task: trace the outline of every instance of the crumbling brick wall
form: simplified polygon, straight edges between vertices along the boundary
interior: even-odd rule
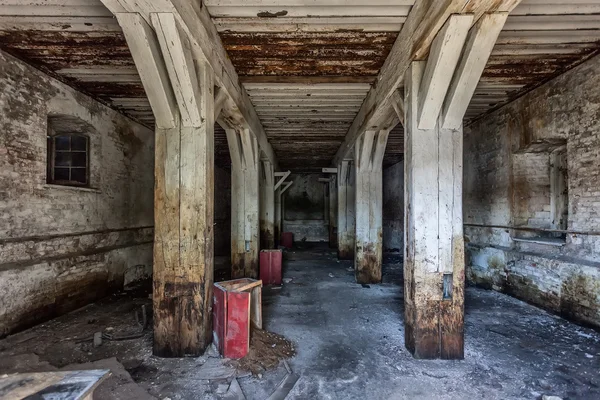
[[[154,138],[152,131],[4,53],[0,54],[0,336],[10,333],[79,307],[106,295],[129,281],[150,275],[152,266]],[[89,125],[91,186],[84,188],[50,185],[46,181],[47,155],[47,124],[49,115],[64,115]]]
[[[600,228],[600,58],[597,56],[465,128],[464,217],[469,260],[468,279],[474,283],[505,292],[580,322],[600,327],[600,236],[596,235]],[[566,144],[567,157],[568,193],[568,232],[562,244],[558,238],[553,244],[514,241],[519,231],[501,227],[512,227],[522,225],[544,227],[548,214],[548,169],[544,154],[549,150]]]

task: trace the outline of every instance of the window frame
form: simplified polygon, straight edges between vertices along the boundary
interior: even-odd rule
[[[90,137],[86,134],[75,132],[61,132],[61,133],[47,134],[47,176],[46,183],[48,184],[72,187],[77,187],[90,188]],[[67,168],[69,171],[69,177],[71,178],[72,169],[85,169],[85,183],[75,180],[65,180],[55,179],[56,159],[57,155],[56,144],[56,137],[69,137],[69,150],[58,150],[58,152],[63,152],[71,154],[76,153],[84,153],[86,157],[85,167],[59,166],[58,168]],[[85,150],[72,150],[72,141],[73,137],[80,137],[85,139]]]

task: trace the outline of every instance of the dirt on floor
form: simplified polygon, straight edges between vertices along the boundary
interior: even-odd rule
[[[563,399],[600,400],[600,333],[571,323],[503,294],[472,288],[466,290],[465,319],[465,360],[415,360],[404,347],[404,318],[401,256],[385,256],[383,284],[362,286],[355,283],[352,261],[338,261],[330,248],[303,244],[305,248],[286,251],[283,287],[263,287],[263,328],[272,333],[257,330],[252,337],[252,349],[248,357],[235,365],[220,358],[213,348],[201,357],[164,359],[152,356],[151,285],[141,285],[35,327],[0,340],[0,373],[109,368],[113,374],[97,390],[95,400],[198,399],[224,399],[235,382],[247,399],[265,400],[292,375],[297,375],[287,399],[525,399],[540,400],[542,396],[557,395]],[[98,331],[103,334],[102,344],[94,346],[93,337]],[[141,313],[146,307],[146,327]],[[289,358],[287,365],[279,360]]]
[[[230,365],[241,371],[247,371],[257,376],[269,370],[277,368],[283,360],[288,359],[296,355],[293,343],[289,341],[280,335],[259,329],[252,329],[249,353],[243,358],[239,360],[231,360]]]

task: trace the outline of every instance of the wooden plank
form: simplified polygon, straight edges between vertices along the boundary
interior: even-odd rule
[[[157,40],[153,31],[146,21],[138,13],[117,13],[115,15],[122,29],[126,39],[156,119],[157,127],[166,129],[175,127],[179,117],[174,94],[169,82],[168,74],[162,58]]]
[[[471,101],[481,76],[496,42],[498,36],[508,17],[508,13],[485,14],[470,30],[461,58],[453,78],[442,108],[441,126],[446,129],[457,129],[462,125],[464,115]]]

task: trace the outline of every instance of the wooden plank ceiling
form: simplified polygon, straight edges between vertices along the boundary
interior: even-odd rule
[[[310,170],[328,166],[389,51],[409,12],[414,0],[223,0],[204,0],[223,42],[250,96],[283,168]],[[121,31],[116,21],[99,0],[0,0],[0,48],[149,126],[153,126],[153,115]],[[511,14],[493,52],[467,114],[467,122],[483,115],[596,54],[600,47],[600,0],[524,0]],[[402,159],[402,128],[397,126],[390,136],[384,163],[388,165]],[[230,164],[224,132],[218,128],[215,135],[216,161],[224,166]]]

